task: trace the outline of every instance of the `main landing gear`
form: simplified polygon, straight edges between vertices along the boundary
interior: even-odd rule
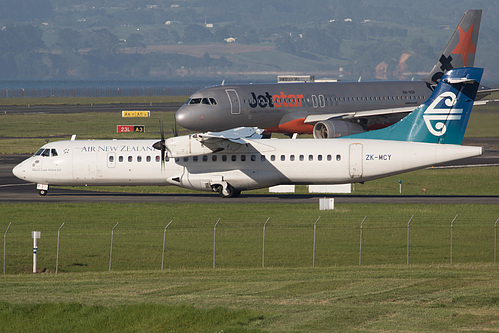
[[[236,189],[232,186],[229,184],[225,183],[224,185],[217,185],[212,187],[213,191],[218,192],[221,197],[224,198],[229,198],[236,197],[240,195],[241,191]]]

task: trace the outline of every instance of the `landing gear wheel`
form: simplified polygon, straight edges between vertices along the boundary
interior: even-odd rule
[[[46,196],[48,191],[46,190],[39,190],[39,195],[42,196]]]
[[[222,198],[227,198],[236,197],[240,195],[241,191],[235,189],[229,184],[228,183],[226,189],[223,188],[223,186],[219,186],[218,190],[219,194]]]

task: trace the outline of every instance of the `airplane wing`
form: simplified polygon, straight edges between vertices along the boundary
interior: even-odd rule
[[[484,87],[484,89],[478,91],[477,93],[476,100],[480,100],[484,98],[492,93],[497,92],[499,92],[499,88],[492,89],[490,88]]]
[[[258,128],[242,127],[220,132],[209,132],[177,137],[173,137],[166,140],[166,145],[169,157],[178,158],[183,157],[203,155],[219,152],[225,150],[230,151],[234,151],[247,144],[249,139],[258,139],[262,138],[263,130]]]
[[[359,118],[376,116],[381,115],[385,116],[391,114],[404,113],[408,113],[413,111],[418,106],[411,106],[409,107],[396,108],[373,110],[368,110],[352,112],[325,114],[310,115],[306,117],[304,122],[313,124],[320,121],[324,121],[330,119],[352,119]]]
[[[418,106],[413,106],[398,108],[383,109],[373,110],[367,110],[361,111],[340,113],[308,115],[304,121],[305,123],[314,124],[318,122],[327,120],[332,119],[351,119],[364,118],[376,116],[385,116],[393,114],[404,113],[409,113],[415,110]],[[482,105],[492,102],[499,102],[498,98],[493,100],[476,100],[474,103],[475,106]],[[487,95],[492,92],[499,91],[499,89],[490,89]]]
[[[232,129],[220,132],[210,132],[202,133],[194,135],[194,137],[201,139],[202,142],[224,140],[228,140],[228,141],[240,144],[246,144],[245,139],[261,139],[262,137],[263,130],[255,127],[240,127],[238,128]]]

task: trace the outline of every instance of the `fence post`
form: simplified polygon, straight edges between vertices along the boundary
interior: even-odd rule
[[[499,218],[498,218],[495,223],[494,230],[494,263],[496,263],[497,244],[497,223],[499,222]],[[5,250],[4,251],[5,253]]]
[[[213,253],[213,269],[215,269],[216,250],[216,230],[217,226],[221,219],[222,218],[219,218],[214,227],[214,236]]]
[[[163,244],[162,259],[161,270],[163,270],[164,264],[165,245],[166,241],[166,231],[168,227],[173,221],[172,219],[164,229],[164,235]]]
[[[451,236],[450,243],[450,264],[454,263],[453,262],[453,224],[456,219],[457,219],[458,215],[458,213],[452,221],[451,224],[451,233],[450,238]]]
[[[270,219],[270,217],[268,217],[268,218],[264,224],[263,229],[263,237],[262,254],[262,268],[264,268],[265,258],[265,236],[266,226]]]
[[[56,274],[58,274],[59,255],[59,251],[60,237],[60,232],[62,227],[63,227],[65,223],[64,221],[58,230],[57,247],[56,264]]]
[[[7,274],[6,273],[6,237],[7,233],[9,230],[12,223],[13,222],[10,222],[4,234],[4,243],[3,260],[3,275]]]
[[[319,215],[319,217],[314,224],[314,230],[313,247],[313,268],[315,268],[315,260],[316,244],[316,226],[321,217]]]
[[[410,228],[409,227],[412,220],[414,216],[415,215],[412,215],[407,225],[407,265],[409,265],[409,232]]]
[[[368,216],[365,216],[361,223],[360,230],[360,243],[359,260],[359,266],[361,265],[362,249],[362,238],[363,224],[367,217]]]
[[[118,226],[119,222],[118,221],[114,227],[113,226],[111,238],[110,255],[109,269],[109,273],[111,271],[112,259],[113,244],[114,232],[115,228]]]

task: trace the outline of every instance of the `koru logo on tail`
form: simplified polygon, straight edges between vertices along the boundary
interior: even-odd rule
[[[450,92],[445,92],[438,96],[431,104],[424,113],[423,116],[427,129],[435,136],[440,136],[444,135],[447,129],[445,122],[452,120],[460,120],[462,115],[463,109],[454,109],[452,108],[457,101],[457,97],[454,93],[449,91]],[[450,108],[435,108],[444,99],[444,104]]]

